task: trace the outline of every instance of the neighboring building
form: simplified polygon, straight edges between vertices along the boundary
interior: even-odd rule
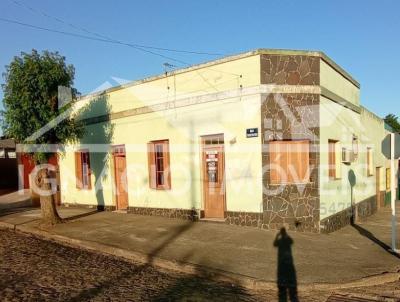
[[[383,204],[388,186],[385,178],[389,164],[380,151],[381,142],[388,132],[382,120],[360,105],[360,86],[349,74],[321,52],[260,49],[152,77],[82,97],[76,103],[76,113],[85,121],[87,133],[79,144],[67,146],[67,153],[59,158],[62,204],[85,205],[114,210],[126,210],[132,213],[192,219],[213,219],[232,224],[274,229],[284,225],[294,230],[322,232],[333,231],[349,223],[354,214],[360,219],[373,213]]]
[[[32,189],[32,172],[36,166],[30,154],[21,153],[17,150],[15,141],[12,139],[0,137],[0,194],[7,193],[21,189]],[[59,174],[57,157],[54,156],[48,160],[55,168],[54,174],[56,179],[57,191],[57,195],[55,193],[56,203],[60,205],[59,178]],[[33,205],[39,206],[40,205],[38,193],[32,192],[32,199]]]
[[[14,140],[3,137],[0,137],[0,190],[0,194],[3,194],[1,192],[9,192],[17,189],[18,185],[18,174],[16,152],[16,146]]]
[[[29,189],[31,193],[32,206],[40,206],[40,197],[38,193],[34,188],[35,177],[34,173],[36,169],[35,170],[36,164],[31,154],[21,152],[17,152],[18,164],[18,183],[19,189]],[[54,178],[55,179],[54,184],[56,188],[56,192],[54,196],[57,206],[61,204],[60,189],[60,179],[58,163],[58,156],[52,156],[48,161],[49,164],[52,165]]]

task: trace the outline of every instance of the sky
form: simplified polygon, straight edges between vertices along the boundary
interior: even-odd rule
[[[317,0],[313,1],[266,1],[172,1],[100,1],[0,0],[0,18],[11,20],[45,28],[98,38],[93,32],[118,41],[161,48],[223,54],[234,54],[258,48],[321,50],[353,76],[361,85],[361,104],[382,117],[389,113],[400,115],[399,97],[400,45],[400,1],[346,1],[342,0],[332,1]],[[66,57],[67,62],[75,66],[75,87],[83,94],[90,92],[102,85],[118,85],[118,79],[133,80],[162,73],[166,62],[179,66],[173,59],[193,64],[219,58],[213,55],[178,53],[147,49],[172,58],[172,60],[126,46],[79,38],[4,22],[0,20],[0,73],[5,72],[5,67],[15,56],[33,49],[57,51]],[[0,91],[0,101],[4,95]]]

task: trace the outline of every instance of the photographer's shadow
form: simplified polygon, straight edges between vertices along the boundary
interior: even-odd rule
[[[298,301],[296,272],[293,259],[291,247],[293,243],[293,239],[287,234],[286,229],[282,227],[276,237],[274,241],[274,245],[277,249],[278,247],[277,280],[279,302],[286,302],[284,301],[296,302]]]

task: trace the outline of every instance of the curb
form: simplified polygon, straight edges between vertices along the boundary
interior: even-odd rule
[[[151,265],[159,269],[200,276],[215,281],[232,283],[250,290],[276,290],[276,282],[259,279],[248,276],[207,267],[191,263],[168,260],[138,252],[123,249],[95,242],[76,239],[21,225],[17,225],[5,222],[0,222],[0,228],[10,229],[17,232],[37,237],[44,240],[55,242],[62,245],[70,247],[77,248],[107,256],[113,256],[135,264]],[[329,290],[346,289],[356,287],[373,286],[398,281],[400,280],[400,272],[386,272],[381,274],[370,276],[357,280],[344,283],[324,283],[298,284],[298,290],[302,291],[319,290],[324,291]]]

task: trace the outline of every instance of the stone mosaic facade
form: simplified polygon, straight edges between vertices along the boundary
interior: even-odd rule
[[[293,85],[319,85],[320,81],[319,71],[320,69],[320,58],[318,57],[296,55],[298,56],[280,55],[273,55],[263,54],[261,57],[261,84]]]
[[[321,220],[320,225],[320,232],[323,233],[330,233],[340,229],[341,228],[345,226],[350,224],[353,216],[353,213],[352,208],[347,208],[325,219]]]
[[[226,219],[225,217],[225,222],[228,224],[242,226],[261,227],[262,223],[261,218],[262,220],[262,214],[258,213],[242,212],[226,211],[225,213]]]
[[[160,216],[170,218],[175,218],[193,221],[195,221],[199,220],[199,216],[198,211],[194,209],[190,210],[186,209],[181,209],[173,208],[175,209],[161,208],[157,208],[137,207],[129,207],[128,209],[128,213],[138,214],[139,215],[156,216]]]
[[[357,217],[359,221],[362,221],[369,216],[370,216],[376,213],[378,209],[377,200],[376,196],[373,196],[357,204]]]
[[[261,227],[267,229],[277,229],[284,226],[291,230],[319,232],[319,206],[320,202],[319,189],[319,94],[271,94],[264,97],[261,110],[262,118],[262,139],[263,147],[262,162],[265,172],[263,176],[263,214]],[[270,184],[270,174],[267,168],[270,162],[269,143],[272,140],[310,140],[310,146],[309,162],[310,166],[310,178],[308,183],[302,184],[297,184],[275,185]]]
[[[368,217],[376,213],[378,209],[376,196],[373,196],[361,202],[356,204],[354,210],[350,207],[342,211],[324,219],[320,223],[320,229],[322,233],[330,233],[340,229],[341,228],[352,223],[354,219],[353,217],[357,217],[355,222],[364,220]]]

